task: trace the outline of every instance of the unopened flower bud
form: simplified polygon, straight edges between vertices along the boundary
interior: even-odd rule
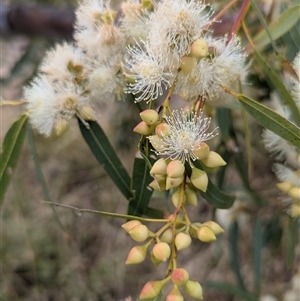
[[[55,132],[56,135],[59,136],[61,135],[69,129],[69,122],[67,120],[60,118],[62,119],[59,119],[56,123],[54,128]]]
[[[177,178],[183,175],[185,171],[185,168],[181,161],[177,160],[172,160],[167,166],[166,172],[167,172],[168,177],[173,178]]]
[[[189,274],[185,269],[181,268],[176,268],[172,273],[171,277],[172,281],[175,285],[180,285],[178,286],[185,285],[189,280]]]
[[[162,290],[163,287],[166,283],[165,278],[164,280],[158,281],[150,281],[145,284],[140,294],[139,298],[143,300],[144,299],[148,299],[153,298],[158,296]]]
[[[287,193],[292,199],[294,199],[299,200],[300,198],[300,187],[292,187],[292,189],[291,187]]]
[[[181,250],[186,248],[189,247],[192,241],[191,236],[189,234],[182,232],[181,232],[177,234],[175,238],[175,245],[177,249],[177,250]]]
[[[192,224],[192,228],[191,226],[189,230],[190,235],[194,238],[198,238],[197,232],[198,228],[198,227],[202,226],[202,224],[198,222],[196,222]]]
[[[210,150],[208,145],[204,142],[200,142],[200,144],[195,147],[193,151],[193,152],[197,157],[198,160],[202,160],[206,158],[208,155]]]
[[[140,246],[136,246],[132,248],[129,252],[125,263],[126,265],[133,264],[138,264],[144,261],[146,257],[147,251],[149,244],[145,244],[147,245]]]
[[[135,132],[142,135],[149,135],[153,132],[154,128],[155,127],[147,125],[144,121],[142,121],[132,130]]]
[[[155,179],[147,186],[149,186],[155,190],[158,191],[165,191],[166,189],[166,178],[162,176],[155,176]]]
[[[153,250],[151,250],[150,253],[150,258],[152,262],[155,266],[159,265],[162,261],[156,258],[153,253]]]
[[[134,227],[128,232],[132,239],[133,239],[138,242],[142,242],[146,240],[149,236],[149,231],[147,227],[147,226],[141,224]]]
[[[189,280],[186,284],[185,286],[186,292],[189,296],[196,299],[201,300],[203,299],[203,293],[201,285],[198,282]]]
[[[215,235],[216,235],[220,234],[224,232],[224,230],[220,225],[213,221],[208,221],[204,223],[203,222],[203,226],[207,226],[211,228],[213,231]]]
[[[134,227],[138,225],[141,225],[141,222],[137,220],[132,220],[127,222],[121,226],[127,233]]]
[[[216,240],[216,237],[213,231],[210,227],[206,226],[202,226],[197,229],[197,233],[198,239],[202,241],[203,242],[210,242]]]
[[[195,65],[196,63],[196,58],[194,57],[185,56],[181,58],[180,70],[182,71],[184,75],[188,75],[191,71]]]
[[[153,254],[157,259],[162,261],[164,262],[170,257],[171,251],[170,246],[165,242],[158,242],[153,248]]]
[[[168,293],[166,297],[166,301],[184,301],[184,299],[177,286],[175,285],[172,290]]]
[[[208,155],[205,159],[202,159],[202,161],[206,166],[210,168],[214,168],[226,165],[226,163],[219,154],[215,153],[217,152],[210,151]]]
[[[300,216],[300,206],[299,202],[297,205],[297,203],[293,203],[291,206],[290,213],[291,217],[296,218]]]
[[[200,190],[204,192],[206,192],[208,183],[208,177],[206,173],[202,170],[198,169],[194,167],[192,170],[191,178],[190,178],[193,185]]]
[[[150,171],[150,174],[163,175],[167,174],[166,173],[167,165],[167,161],[166,163],[165,159],[161,158],[155,162]]]
[[[79,113],[81,117],[85,120],[89,120],[94,121],[96,120],[94,109],[93,111],[92,107],[88,106],[82,106],[84,107],[80,108]]]
[[[152,145],[155,149],[156,150],[159,152],[164,150],[164,146],[161,141],[161,137],[160,139],[157,135],[152,135],[147,138],[150,140],[150,141]]]
[[[287,193],[290,189],[292,186],[292,184],[288,182],[280,182],[282,183],[278,183],[275,185],[279,188],[278,189],[285,193]]]
[[[185,193],[186,197],[186,203],[193,206],[197,206],[197,202],[198,200],[197,195],[195,190],[191,189],[186,189]]]
[[[161,123],[157,125],[155,129],[155,134],[160,138],[164,136],[169,136],[170,132],[170,126],[168,124],[164,123]]]
[[[198,39],[192,43],[191,48],[190,54],[191,56],[200,58],[206,56],[208,52],[208,46],[205,40],[201,39]]]
[[[173,236],[172,229],[168,228],[170,229],[167,229],[167,230],[163,232],[162,237],[161,235],[160,239],[162,242],[166,242],[167,244],[171,244],[172,242]]]
[[[178,187],[183,181],[184,180],[184,176],[183,175],[177,178],[171,178],[167,176],[166,181],[166,190],[168,190],[172,188]]]
[[[142,111],[140,114],[141,119],[148,125],[152,125],[156,123],[159,119],[159,116],[156,110],[150,109],[149,109]]]
[[[177,207],[180,200],[180,190],[176,190],[172,195],[172,202],[175,207]],[[186,198],[185,194],[184,193],[182,203],[184,203]]]

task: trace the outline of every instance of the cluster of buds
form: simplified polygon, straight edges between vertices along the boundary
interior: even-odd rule
[[[183,301],[184,298],[178,287],[184,287],[187,295],[195,299],[202,300],[203,298],[203,294],[201,285],[197,282],[189,279],[189,273],[185,269],[181,268],[177,268],[173,270],[171,275],[162,280],[158,281],[150,281],[145,284],[140,294],[140,298],[141,300],[145,299],[154,298],[158,296],[162,291],[164,287],[167,283],[171,281],[173,285],[173,287],[168,293],[166,297],[166,301]]]
[[[149,247],[154,243],[154,245],[150,251],[150,260],[156,265],[169,260],[171,264],[176,257],[176,252],[188,248],[194,238],[206,243],[216,240],[216,236],[224,231],[215,221],[208,221],[204,223],[196,222],[192,224],[186,216],[185,220],[179,215],[172,214],[166,221],[166,224],[155,233],[150,230],[138,220],[131,220],[122,225],[122,228],[130,235],[132,239],[138,242],[146,242],[142,245],[134,246],[129,252],[126,260],[126,264],[138,264],[142,262],[146,259]],[[160,281],[150,281],[145,285],[140,294],[140,299],[152,298],[158,296],[167,282],[173,281],[173,288],[168,294],[166,300],[184,300],[178,286],[184,286],[187,295],[196,299],[202,299],[202,290],[201,285],[197,282],[190,280],[188,272],[184,269],[173,266],[171,275]]]

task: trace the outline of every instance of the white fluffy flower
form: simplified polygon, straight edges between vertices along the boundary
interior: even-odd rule
[[[125,73],[127,77],[135,82],[128,84],[126,92],[131,93],[139,96],[136,98],[136,102],[143,100],[147,101],[147,102],[155,99],[159,96],[163,94],[164,88],[170,87],[173,79],[173,74],[167,67],[164,61],[160,58],[156,56],[147,43],[143,43],[142,45],[137,43],[137,45],[133,47],[128,48],[128,56],[126,60]]]
[[[220,39],[208,39],[207,41],[210,51],[209,55],[198,62],[187,76],[180,74],[176,91],[179,94],[185,99],[190,100],[194,100],[199,96],[203,97],[210,105],[224,105],[224,97],[219,97],[225,94],[222,87],[227,87],[232,88],[245,78],[247,71],[246,56],[241,48],[239,40],[234,36],[227,45],[227,37]]]
[[[165,0],[157,5],[157,8],[150,18],[149,27],[150,25],[149,39],[151,48],[154,50],[171,63],[175,64],[179,64],[179,59],[190,52],[191,45],[194,41],[203,36],[203,32],[207,25],[211,23],[210,17],[212,13],[209,5],[207,5],[200,1],[192,0],[189,1],[185,0]]]
[[[41,65],[40,70],[43,73],[47,75],[50,80],[63,82],[70,79],[70,77],[75,77],[81,75],[84,69],[84,56],[81,50],[73,44],[63,43],[65,44],[59,44],[53,49],[48,52],[47,53]]]
[[[300,187],[300,179],[299,175],[295,171],[288,167],[278,163],[277,163],[275,164],[274,165],[274,172],[276,175],[277,179],[281,182],[287,182],[293,185],[293,186]]]
[[[121,9],[123,14],[123,18],[121,20],[121,28],[125,33],[130,44],[134,44],[136,40],[146,40],[149,31],[149,27],[147,23],[149,19],[149,14],[148,10],[143,9],[142,4],[137,0],[132,0],[122,3]]]
[[[79,111],[84,107],[89,105],[89,101],[79,86],[71,82],[53,84],[44,76],[34,79],[31,86],[24,88],[24,98],[26,99],[28,112],[31,123],[38,131],[46,136],[50,135],[53,128],[63,120],[68,121]]]
[[[76,27],[75,38],[80,48],[87,52],[88,56],[94,57],[99,61],[103,62],[112,58],[113,56],[123,52],[125,45],[125,37],[121,29],[114,25],[113,23],[116,16],[116,13],[105,6],[101,0],[85,0],[79,7],[76,13],[77,20]]]
[[[169,127],[167,136],[162,133],[161,137],[154,144],[157,154],[164,156],[173,160],[179,160],[183,163],[188,162],[192,166],[192,162],[198,158],[193,152],[200,149],[200,143],[211,139],[217,135],[216,128],[212,132],[207,132],[210,125],[211,118],[203,118],[203,115],[202,111],[198,117],[194,112],[184,112],[183,110],[179,111],[174,110],[171,116],[164,117]]]

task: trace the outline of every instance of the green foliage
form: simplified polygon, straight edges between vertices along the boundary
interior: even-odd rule
[[[26,132],[26,128],[28,116],[24,114],[20,118],[20,119],[14,122],[8,131],[4,139],[2,147],[2,152],[0,156],[0,206],[1,206],[4,199],[5,193],[8,187],[11,180],[19,158],[24,140]]]

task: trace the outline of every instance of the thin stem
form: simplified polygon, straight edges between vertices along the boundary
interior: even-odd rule
[[[81,209],[77,207],[63,204],[52,202],[47,201],[43,200],[42,202],[43,202],[49,205],[52,205],[61,207],[74,210],[76,213],[80,214],[85,212],[88,213],[92,213],[101,215],[106,216],[110,216],[112,217],[125,219],[142,221],[147,222],[158,222],[165,223],[169,221],[168,219],[155,219],[145,218],[129,215],[114,213],[102,211],[95,210],[89,209]]]
[[[6,106],[4,105],[11,106],[17,106],[22,105],[27,103],[27,101],[23,100],[2,100],[4,99],[0,100],[0,106]]]
[[[243,19],[248,11],[250,7],[250,0],[244,0],[241,8],[238,15],[237,19],[236,19],[231,31],[231,32],[228,39],[228,44],[230,41],[233,37],[238,31],[241,25]]]
[[[216,16],[215,18],[214,16],[214,21],[216,21],[220,19],[234,4],[238,2],[238,0],[233,0],[225,6]]]
[[[166,110],[168,110],[170,116],[171,114],[172,116],[172,113],[170,109],[170,101],[175,89],[177,83],[178,77],[178,75],[177,74],[172,85],[167,95],[167,96],[162,105],[163,109],[163,115],[166,115]]]

